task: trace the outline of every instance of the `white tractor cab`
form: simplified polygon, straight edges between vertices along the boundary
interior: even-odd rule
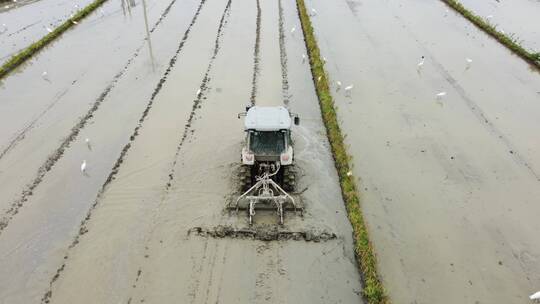
[[[280,219],[280,223],[283,224],[283,209],[285,204],[291,203],[295,210],[297,206],[292,197],[286,191],[294,191],[296,183],[296,178],[293,165],[294,155],[293,142],[291,138],[291,130],[292,124],[298,125],[300,120],[297,114],[290,113],[284,106],[269,107],[257,106],[246,107],[246,112],[240,113],[238,117],[245,117],[244,128],[246,135],[245,144],[242,149],[241,154],[242,165],[240,171],[241,188],[244,193],[237,199],[235,208],[239,210],[239,201],[249,201],[249,218],[251,225],[256,204],[276,206]]]
[[[246,134],[245,146],[242,148],[241,157],[243,166],[249,166],[249,180],[245,180],[245,188],[249,188],[255,181],[256,177],[267,171],[271,173],[276,172],[273,179],[275,181],[288,191],[294,190],[295,178],[292,168],[294,157],[293,143],[291,139],[291,131],[292,123],[298,125],[300,120],[297,114],[292,114],[283,106],[270,107],[256,106],[246,107],[246,113],[239,113],[239,117],[245,116],[244,125],[244,130]]]

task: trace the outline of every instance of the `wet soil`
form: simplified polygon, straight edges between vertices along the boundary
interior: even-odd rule
[[[53,29],[69,19],[71,15],[82,9],[93,1],[89,0],[79,0],[75,1],[59,0],[22,0],[14,2],[10,0],[5,2],[0,2],[0,65],[9,59],[9,58],[39,39],[49,33],[48,29]],[[103,14],[99,13],[91,17],[89,22],[95,22],[97,18],[106,16],[106,13]]]
[[[538,17],[540,14],[540,3],[536,0],[527,0],[507,1],[487,0],[477,1],[469,0],[461,0],[461,3],[468,9],[488,21],[502,31],[518,40],[525,48],[533,52],[540,52],[540,21]]]
[[[1,144],[5,152],[0,158],[0,208],[4,224],[0,233],[0,301],[12,303],[108,303],[171,302],[327,303],[331,301],[361,303],[361,282],[354,256],[351,231],[341,197],[308,66],[301,58],[305,52],[301,32],[289,33],[292,27],[300,28],[294,2],[188,0],[164,2],[149,12],[153,58],[145,41],[141,7],[132,11],[132,18],[117,14],[85,28],[83,22],[5,81],[0,89],[2,113]],[[303,170],[300,182],[305,210],[303,218],[287,212],[284,226],[277,229],[275,215],[256,214],[258,229],[250,230],[245,214],[234,215],[223,211],[237,186],[233,174],[237,168],[243,134],[242,121],[235,117],[250,101],[263,105],[284,105],[286,95],[290,110],[302,116],[302,125],[294,128],[297,164]],[[45,66],[49,67],[50,82],[39,78]],[[83,159],[89,164],[84,175],[79,168]],[[33,91],[25,91],[24,83],[34,83]],[[119,9],[122,3],[106,2],[112,8]],[[71,57],[75,53],[83,57],[83,63]],[[90,37],[100,37],[101,43],[95,43]]]
[[[334,233],[310,231],[291,231],[279,229],[277,225],[258,225],[260,226],[239,229],[228,226],[219,226],[212,228],[195,227],[188,230],[188,235],[197,235],[202,237],[225,238],[237,238],[250,239],[264,241],[274,241],[301,240],[309,242],[311,241],[316,242],[326,241],[338,238]]]
[[[385,287],[394,303],[529,303],[528,296],[540,287],[540,245],[536,232],[540,227],[534,216],[540,211],[536,202],[539,195],[540,143],[534,133],[540,126],[537,117],[540,113],[540,75],[519,58],[438,1],[329,1],[311,0],[306,3],[318,12],[312,20],[331,80],[342,128],[355,165],[353,170],[361,189],[362,205],[369,227]],[[345,94],[343,86],[354,85],[349,98]],[[339,90],[335,81],[342,81],[343,87]],[[443,98],[436,97],[440,92],[447,92]],[[424,64],[418,68],[423,56]]]

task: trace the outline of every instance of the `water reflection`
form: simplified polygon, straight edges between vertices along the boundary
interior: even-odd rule
[[[133,8],[137,5],[135,0],[121,0],[121,5],[124,16],[129,15],[131,18],[131,8]]]
[[[149,50],[150,57],[152,66],[152,70],[155,71],[154,58],[152,48],[150,33],[148,23],[147,13],[147,9],[146,0],[142,0],[143,6],[144,15],[145,25],[146,32]]]

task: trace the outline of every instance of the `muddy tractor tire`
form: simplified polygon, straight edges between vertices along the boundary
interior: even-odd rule
[[[239,183],[240,191],[242,192],[247,191],[251,186],[252,188],[253,184],[252,170],[251,166],[242,165],[240,168],[239,173]]]
[[[296,188],[296,173],[293,166],[287,166],[283,167],[283,179],[282,186],[285,191],[290,192],[294,192]]]

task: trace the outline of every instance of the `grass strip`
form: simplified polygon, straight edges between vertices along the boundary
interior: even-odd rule
[[[97,8],[108,0],[96,0],[76,13],[73,17],[67,20],[59,26],[39,40],[33,43],[13,56],[0,67],[0,80],[7,76],[9,72],[10,72],[19,66],[53,41],[63,33],[69,29],[95,10]]]
[[[344,143],[344,137],[339,126],[334,102],[331,95],[327,77],[314,34],[313,28],[303,0],[297,0],[297,6],[302,27],[306,46],[308,52],[311,70],[328,138],[330,142],[335,164],[338,173],[340,185],[348,214],[353,230],[355,253],[363,280],[363,294],[369,304],[385,304],[389,302],[378,273],[376,257],[370,241],[368,230],[360,206],[359,194],[354,177],[351,173],[351,160]]]
[[[502,32],[497,30],[496,26],[491,24],[483,18],[466,9],[458,0],[441,0],[471,22],[480,29],[493,37],[510,50],[535,67],[540,70],[540,52],[531,52],[521,46],[518,39],[512,35],[507,35]]]

